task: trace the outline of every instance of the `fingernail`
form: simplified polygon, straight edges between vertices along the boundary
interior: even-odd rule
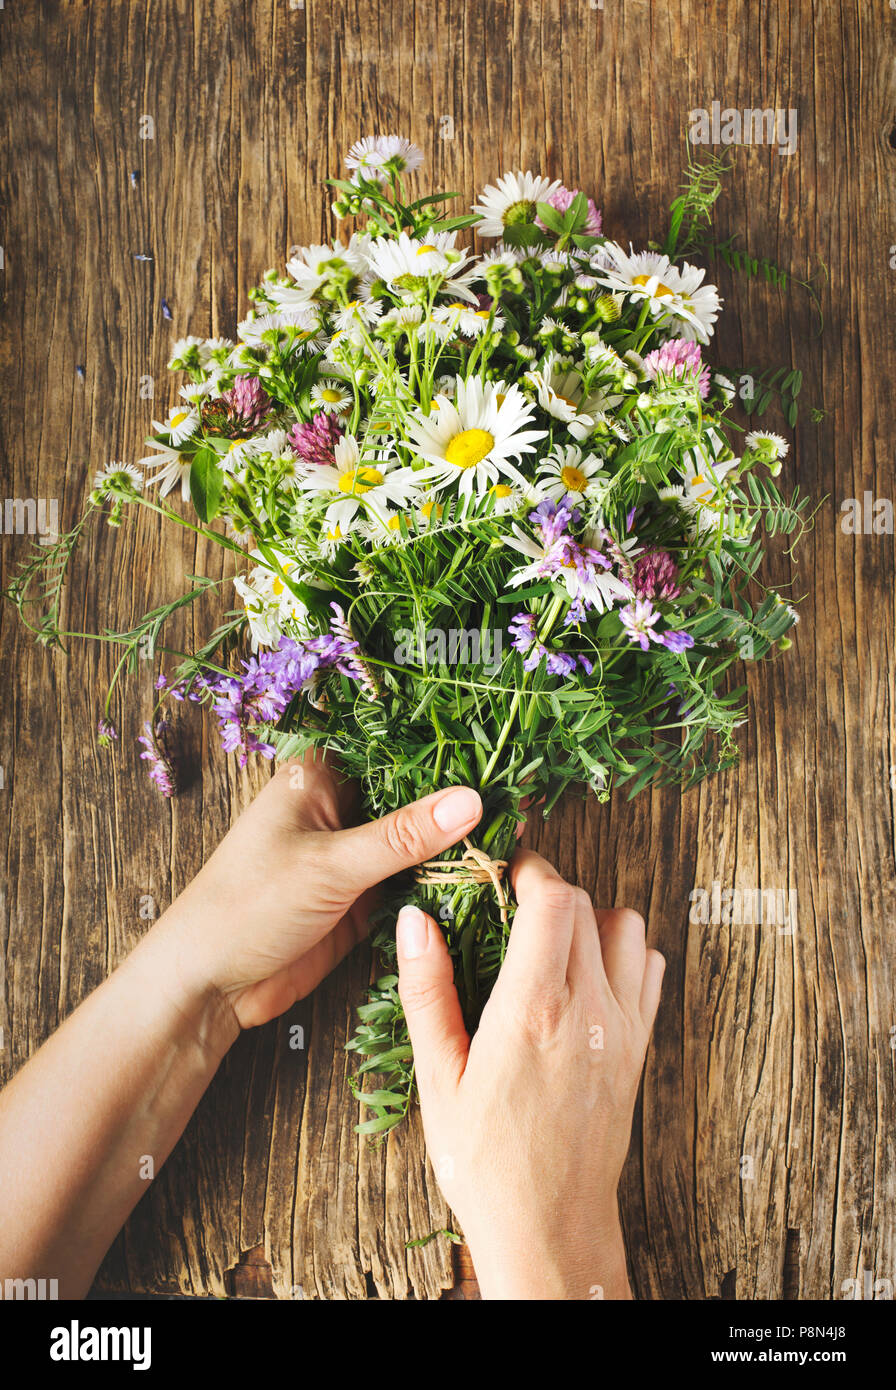
[[[437,825],[445,831],[454,831],[475,822],[481,814],[481,799],[475,790],[465,787],[459,787],[452,790],[436,803],[433,809],[433,817]]]
[[[426,952],[428,941],[428,922],[422,911],[415,906],[407,905],[400,910],[397,921],[396,938],[400,953],[406,959],[415,959]]]

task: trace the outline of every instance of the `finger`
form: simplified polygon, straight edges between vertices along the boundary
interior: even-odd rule
[[[618,1000],[632,1010],[638,1009],[645,967],[646,944],[644,919],[635,911],[628,909],[606,909],[599,914],[598,930],[605,972],[609,986]]]
[[[570,987],[576,989],[593,990],[594,986],[606,986],[606,977],[595,910],[589,894],[581,888],[575,888],[575,904],[574,927],[567,974]]]
[[[456,1089],[466,1065],[469,1043],[455,986],[453,967],[442,933],[431,918],[414,906],[404,906],[399,914],[396,931],[399,973],[398,989],[407,1022],[414,1053],[414,1069],[424,1114],[428,1103],[450,1094]]]
[[[647,952],[639,1005],[641,1017],[648,1030],[653,1028],[660,1001],[662,984],[667,963],[660,952],[652,949]]]
[[[548,991],[557,992],[565,988],[576,910],[576,890],[562,879],[548,862],[532,851],[517,850],[511,862],[510,878],[518,903],[499,980],[500,987],[530,996]]]
[[[358,893],[393,875],[437,856],[458,841],[478,823],[482,813],[482,803],[477,791],[467,787],[454,787],[425,797],[378,820],[338,832],[330,837],[325,851],[347,891]]]

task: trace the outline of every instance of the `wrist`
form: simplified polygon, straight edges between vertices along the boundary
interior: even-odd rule
[[[588,1230],[537,1236],[503,1238],[499,1235],[474,1233],[467,1241],[482,1296],[484,1300],[629,1300],[632,1296],[628,1278],[626,1254],[616,1208],[611,1213],[589,1224]]]
[[[188,922],[175,903],[162,915],[129,958],[129,962],[146,974],[149,985],[170,1010],[172,1031],[195,1042],[217,1062],[221,1061],[240,1033],[241,1028],[231,1005],[204,968],[202,955],[194,949]]]

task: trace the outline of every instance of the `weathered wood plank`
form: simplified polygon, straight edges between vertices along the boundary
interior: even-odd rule
[[[46,1],[0,13],[4,101],[2,403],[5,495],[58,497],[64,522],[74,518],[93,468],[111,457],[137,458],[143,433],[175,394],[163,368],[173,335],[231,333],[251,285],[293,245],[332,234],[323,182],[356,135],[378,128],[406,131],[425,148],[431,181],[472,192],[505,167],[542,167],[594,191],[610,233],[639,243],[656,232],[681,174],[689,109],[711,104],[797,108],[800,146],[792,157],[759,147],[740,150],[718,214],[719,229],[804,276],[819,259],[829,268],[822,338],[804,292],[779,293],[719,270],[727,306],[714,351],[727,365],[797,361],[807,374],[802,399],[830,412],[818,426],[805,408],[784,477],[831,498],[800,558],[796,590],[806,594],[794,652],[748,675],[750,715],[740,768],[682,796],[669,790],[602,807],[573,800],[529,838],[603,902],[626,901],[641,910],[670,964],[622,1196],[635,1289],[645,1297],[835,1297],[864,1270],[894,1278],[894,884],[894,539],[843,535],[836,523],[842,497],[893,496],[892,337],[894,18],[885,6],[788,4],[543,0],[419,0],[399,6],[370,0],[132,5]],[[408,1253],[404,1241],[447,1222],[416,1124],[375,1149],[357,1142],[343,1043],[370,965],[363,951],[284,1021],[242,1039],[100,1273],[105,1288],[223,1293],[267,1287],[257,1262],[264,1252],[276,1297],[436,1297],[453,1282],[451,1252],[442,1242]],[[0,977],[3,1075],[11,1073],[126,952],[193,874],[266,773],[234,770],[192,710],[176,720],[194,780],[169,808],[144,784],[131,741],[152,697],[150,663],[131,684],[124,740],[111,758],[95,750],[92,733],[113,655],[95,647],[49,656],[0,611],[5,716],[0,744],[0,829],[5,851],[4,973]],[[125,530],[97,532],[75,568],[65,610],[73,630],[124,622],[181,587],[187,573],[227,574],[219,554],[146,518]],[[691,888],[712,885],[797,889],[797,929],[688,922]],[[228,603],[222,598],[171,626],[171,645],[190,643]],[[2,537],[4,577],[24,551],[24,537]],[[290,1049],[290,1023],[305,1027],[306,1050]],[[149,115],[155,138],[140,140],[140,117]]]

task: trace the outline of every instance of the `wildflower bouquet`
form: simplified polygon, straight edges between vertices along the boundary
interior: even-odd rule
[[[775,434],[752,432],[732,443],[732,382],[703,358],[721,303],[704,271],[678,258],[682,199],[663,250],[628,251],[602,234],[601,214],[587,195],[528,172],[505,174],[466,215],[448,216],[449,192],[410,198],[405,184],[423,156],[400,137],[375,137],[353,146],[333,211],[361,222],[345,242],[305,247],[257,288],[236,340],[187,338],[177,343],[170,366],[189,378],[138,465],[111,463],[95,480],[88,509],[119,525],[125,505],[142,504],[221,543],[244,563],[233,581],[239,604],[203,647],[157,679],[159,702],[141,737],[151,774],[165,796],[175,789],[164,708],[170,698],[210,703],[229,751],[282,758],[326,749],[359,784],[365,812],[377,817],[433,789],[460,782],[479,788],[486,809],[475,839],[395,890],[375,922],[375,941],[387,964],[394,958],[394,903],[411,897],[443,924],[467,1021],[473,1028],[505,954],[513,907],[502,873],[526,805],[540,804],[546,816],[569,784],[585,784],[605,800],[613,787],[694,781],[733,760],[741,692],[719,690],[731,662],[783,647],[796,615],[787,601],[756,583],[766,532],[803,526],[800,496],[784,503],[773,482],[788,446]],[[380,1088],[361,1097],[373,1114],[358,1129],[385,1132],[407,1112],[414,1064],[392,974],[374,984],[351,1046],[363,1059],[358,1073],[383,1073]],[[44,641],[58,638],[59,584],[84,520],[22,573],[9,592]],[[125,646],[123,664],[135,666],[172,612],[210,587],[201,577],[186,596],[151,612],[133,632],[103,634]],[[477,255],[460,238],[470,228],[493,249]],[[253,653],[239,661],[232,648],[244,628]],[[108,701],[99,738],[115,738]]]

